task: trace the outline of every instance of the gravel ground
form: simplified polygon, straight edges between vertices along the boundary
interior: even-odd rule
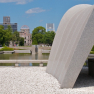
[[[87,75],[88,73],[87,68],[83,68],[82,71],[79,76],[77,80],[73,89],[60,89],[60,85],[56,79],[52,76],[49,74],[45,73],[46,67],[19,67],[13,68],[15,67],[0,67],[0,94],[94,94],[94,78],[91,77]]]

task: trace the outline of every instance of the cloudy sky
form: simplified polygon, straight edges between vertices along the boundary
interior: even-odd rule
[[[79,4],[92,4],[92,5],[94,4],[94,0],[0,0],[0,23],[4,22],[3,21],[3,16],[10,16],[11,20],[11,23],[18,23],[18,31],[20,31],[21,26],[24,25],[28,25],[30,29],[30,32],[32,32],[32,31],[35,27],[40,26],[46,27],[46,23],[54,23],[55,25],[55,31],[57,30],[59,23],[62,17],[67,10],[73,6]]]

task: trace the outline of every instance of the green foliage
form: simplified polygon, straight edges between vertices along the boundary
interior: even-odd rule
[[[1,24],[0,27],[1,29],[5,29],[4,28]]]
[[[39,63],[32,63],[32,66],[39,66]]]
[[[12,63],[0,63],[0,66],[14,66],[16,64]]]
[[[35,45],[42,43],[52,45],[55,34],[55,32],[54,31],[50,31],[46,32],[46,29],[44,27],[40,26],[35,28],[34,29],[32,32],[32,44]]]
[[[16,32],[13,32],[12,37],[13,46],[15,41],[17,45],[18,44],[20,40],[19,32],[18,31],[14,31]]]
[[[90,51],[90,54],[94,54],[94,51]]]
[[[19,44],[20,46],[24,46],[24,38],[21,37],[20,40]]]
[[[42,37],[43,39],[43,34],[39,33],[37,34],[35,34],[33,40],[34,38],[34,44],[38,44],[43,42]]]
[[[17,31],[15,31],[14,34],[16,38],[17,43],[20,39],[19,32]]]
[[[13,51],[14,49],[13,48],[5,47],[1,49],[0,50],[1,51]]]
[[[94,46],[93,46],[90,52],[90,54],[94,54]]]
[[[32,32],[32,44],[38,44],[43,43],[43,36],[46,32],[46,29],[44,27],[40,26],[35,28],[34,29]]]
[[[94,45],[91,50],[92,51],[94,51]]]
[[[12,35],[12,31],[11,26],[8,26],[8,27],[5,31],[3,26],[0,26],[0,44],[2,44],[2,46],[5,46],[5,43],[9,43],[9,42],[11,39]]]
[[[32,66],[39,66],[39,63],[32,63]],[[47,66],[47,63],[43,63],[43,66]]]
[[[52,45],[54,37],[55,37],[55,32],[53,31],[50,31],[46,32],[43,38],[43,43],[47,44]]]
[[[13,32],[11,27],[12,26],[8,25],[8,29],[6,29],[12,33]]]

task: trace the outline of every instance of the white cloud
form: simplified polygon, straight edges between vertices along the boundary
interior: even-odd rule
[[[17,4],[25,4],[34,0],[0,0],[0,3],[4,3],[15,2]]]
[[[44,10],[40,8],[34,8],[27,10],[25,13],[29,14],[34,13],[38,13],[46,11],[47,10]]]

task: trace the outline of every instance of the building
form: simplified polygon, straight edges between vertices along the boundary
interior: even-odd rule
[[[10,17],[8,16],[4,16],[3,19],[3,24],[10,24]]]
[[[54,23],[47,23],[46,26],[46,32],[49,31],[54,31],[55,33],[55,28]]]
[[[8,16],[4,16],[3,19],[3,23],[0,23],[0,25],[4,26],[4,29],[7,29],[8,25],[10,25],[14,33],[14,31],[17,31],[17,23],[10,23],[10,17]]]
[[[23,25],[21,28],[21,31],[19,33],[20,37],[23,37],[24,39],[24,45],[27,46],[31,46],[32,43],[31,38],[30,30],[28,26],[27,25]]]

